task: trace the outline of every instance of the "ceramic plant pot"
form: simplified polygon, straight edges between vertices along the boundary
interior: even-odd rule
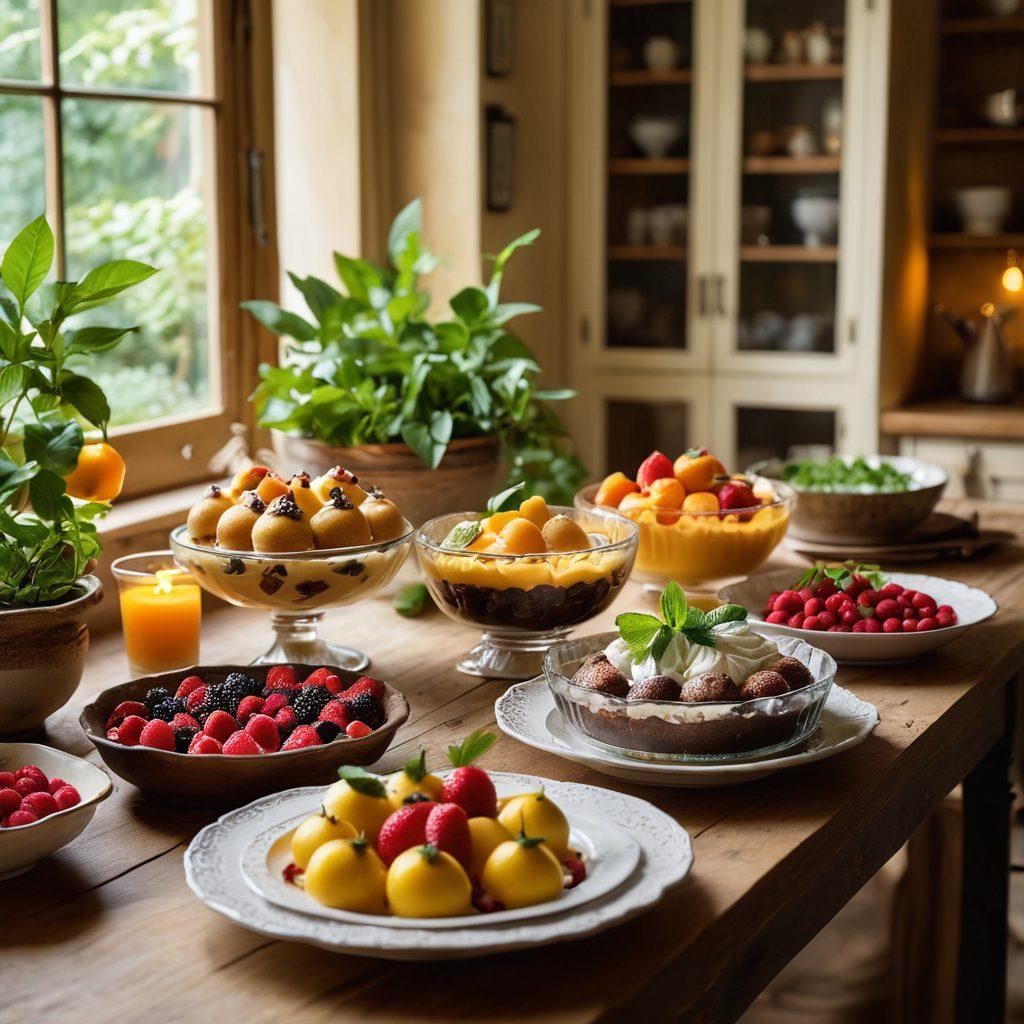
[[[96,576],[88,575],[79,579],[77,591],[61,603],[39,607],[14,609],[0,611],[0,736],[27,735],[40,729],[48,716],[65,705],[76,690],[83,672],[89,641],[86,612],[102,598],[102,584]]]
[[[396,504],[410,523],[418,527],[428,520],[456,508],[484,508],[487,500],[499,486],[499,442],[495,436],[453,440],[437,469],[430,470],[405,443],[372,444],[350,447],[333,446],[316,440],[294,437],[274,431],[273,444],[283,466],[290,472],[305,470],[313,474],[319,474],[337,465],[347,468],[360,478],[361,483],[377,485]]]

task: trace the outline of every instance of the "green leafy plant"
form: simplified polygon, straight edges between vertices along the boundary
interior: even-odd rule
[[[795,580],[790,589],[798,591],[805,587],[813,588],[825,579],[829,579],[841,590],[845,590],[855,574],[864,576],[875,590],[881,589],[888,580],[878,564],[857,562],[852,559],[837,565],[820,561]]]
[[[154,274],[156,268],[131,260],[113,260],[91,269],[80,281],[59,281],[41,290],[54,260],[54,238],[42,215],[15,236],[0,261],[0,461],[0,606],[17,607],[42,604],[64,599],[100,548],[94,520],[109,507],[99,502],[76,503],[66,492],[65,478],[76,465],[85,440],[82,423],[94,426],[105,436],[111,411],[104,392],[93,380],[68,367],[76,357],[107,352],[138,328],[90,325],[68,329],[68,319],[108,303],[126,289]]]
[[[889,463],[883,462],[873,467],[862,457],[858,457],[849,462],[837,456],[824,459],[802,459],[783,466],[782,477],[797,490],[845,493],[892,493],[909,491],[913,482],[911,474],[902,472]]]
[[[587,473],[573,452],[565,428],[547,403],[574,397],[572,389],[540,390],[536,383],[540,368],[530,348],[507,327],[514,317],[540,310],[531,303],[500,303],[500,289],[506,265],[516,249],[532,244],[540,233],[534,229],[511,242],[494,259],[487,286],[462,288],[450,301],[452,318],[430,322],[425,316],[431,297],[418,283],[438,262],[421,241],[421,202],[414,200],[395,217],[388,239],[389,266],[333,254],[343,292],[319,278],[289,275],[311,312],[312,320],[267,301],[250,301],[242,305],[273,332],[289,339],[281,365],[261,367],[262,382],[254,393],[260,425],[339,446],[405,441],[426,465],[436,469],[453,439],[497,435],[510,481],[525,481],[532,493],[566,504]]]
[[[624,613],[617,616],[615,623],[635,662],[642,662],[651,656],[658,663],[675,634],[681,634],[691,643],[712,647],[716,647],[714,627],[731,622],[746,620],[747,612],[742,606],[731,604],[722,605],[709,612],[689,606],[684,592],[675,581],[668,583],[660,598],[661,617],[644,613]]]

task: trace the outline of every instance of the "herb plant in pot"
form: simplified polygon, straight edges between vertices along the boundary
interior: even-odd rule
[[[130,260],[114,260],[94,268],[79,281],[61,281],[40,290],[53,262],[54,239],[44,217],[39,217],[15,236],[0,261],[0,513],[0,734],[23,734],[39,729],[47,716],[67,703],[80,681],[88,647],[87,610],[102,598],[101,583],[88,569],[100,550],[95,522],[121,490],[125,463],[104,438],[111,411],[102,389],[74,368],[83,356],[109,350],[136,327],[104,327],[91,322],[69,330],[68,319],[105,304],[127,288],[155,273],[154,268]],[[82,423],[98,429],[104,439],[86,441]]]
[[[573,397],[572,390],[539,390],[536,383],[540,368],[530,348],[507,327],[513,317],[540,309],[530,303],[500,303],[499,296],[504,269],[513,252],[537,239],[537,229],[515,239],[495,257],[487,286],[467,286],[450,299],[451,318],[431,321],[425,316],[431,297],[418,283],[438,262],[421,241],[421,203],[416,199],[397,215],[388,236],[388,267],[334,253],[343,292],[318,278],[289,275],[309,306],[310,319],[263,300],[243,305],[273,332],[288,339],[281,365],[261,367],[262,382],[254,394],[260,425],[271,428],[283,465],[319,473],[340,464],[383,490],[415,525],[453,508],[483,507],[503,466],[510,480],[525,480],[530,492],[565,505],[586,473],[549,402]]]

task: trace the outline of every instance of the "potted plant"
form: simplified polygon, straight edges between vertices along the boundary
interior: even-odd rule
[[[387,267],[334,253],[343,292],[318,278],[288,275],[308,305],[312,320],[267,301],[250,301],[243,305],[273,332],[288,339],[280,366],[261,366],[262,381],[254,394],[260,425],[272,428],[275,447],[290,470],[323,471],[339,463],[379,486],[417,523],[453,508],[480,508],[495,489],[502,462],[511,481],[526,481],[531,492],[566,505],[587,472],[573,452],[564,427],[547,403],[573,397],[571,389],[539,390],[536,383],[540,368],[531,350],[507,325],[516,316],[540,310],[530,303],[500,303],[499,295],[504,269],[513,252],[538,238],[538,229],[520,236],[495,257],[487,286],[463,288],[450,300],[451,318],[430,321],[425,314],[431,297],[418,283],[438,262],[421,241],[421,203],[416,199],[398,214],[389,232]]]
[[[92,322],[72,330],[65,326],[70,318],[103,305],[130,286],[152,275],[154,268],[129,260],[114,260],[92,269],[79,281],[59,281],[40,291],[53,261],[54,239],[42,215],[17,234],[0,261],[0,518],[0,734],[31,732],[68,701],[80,681],[88,645],[85,611],[101,599],[101,582],[87,571],[100,549],[95,522],[120,492],[125,463],[105,439],[111,409],[101,388],[74,368],[81,357],[109,350],[136,327],[105,327]],[[82,422],[98,429],[103,439],[86,441]]]

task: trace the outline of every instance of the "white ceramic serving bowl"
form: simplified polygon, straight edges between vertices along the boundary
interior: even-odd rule
[[[645,42],[643,50],[644,62],[649,69],[657,71],[667,71],[676,67],[679,60],[679,46],[674,40],[666,36],[652,36]]]
[[[629,125],[630,137],[648,158],[663,158],[682,136],[684,129],[683,119],[677,116],[669,115],[643,114],[634,118]]]
[[[932,652],[966,633],[970,627],[991,617],[999,609],[995,600],[985,592],[956,581],[928,575],[907,573],[885,573],[890,580],[906,588],[924,591],[936,599],[939,605],[949,604],[957,611],[958,623],[954,626],[916,633],[847,633],[805,630],[765,622],[761,614],[772,591],[787,589],[799,574],[797,569],[784,569],[752,576],[741,582],[724,587],[718,594],[720,601],[740,604],[748,609],[748,620],[753,628],[764,635],[795,637],[827,652],[840,664],[875,664],[913,660]]]
[[[791,210],[794,223],[804,235],[804,244],[808,246],[818,246],[835,241],[838,224],[839,210],[839,200],[833,197],[823,196],[798,196],[792,201]]]
[[[1010,188],[999,186],[978,186],[953,189],[953,197],[965,233],[978,236],[988,236],[998,234],[1002,229],[1011,207],[1012,194]]]
[[[15,742],[0,744],[0,771],[13,771],[25,765],[35,764],[50,778],[58,777],[74,786],[81,796],[81,802],[72,808],[54,813],[32,824],[9,828],[0,828],[0,879],[10,878],[29,870],[40,860],[67,845],[82,833],[94,816],[98,804],[107,798],[114,788],[106,772],[86,760],[40,744]]]

